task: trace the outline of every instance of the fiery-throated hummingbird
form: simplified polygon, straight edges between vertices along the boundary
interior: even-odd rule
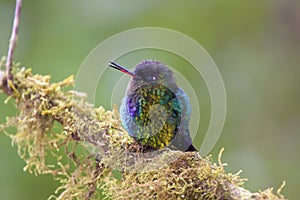
[[[188,126],[190,118],[191,111],[189,99],[188,95],[180,88],[177,85],[172,70],[165,65],[157,61],[147,60],[136,65],[133,73],[115,62],[110,62],[108,65],[132,77],[127,87],[126,93],[120,108],[120,113],[122,124],[129,134],[132,137],[147,150],[156,150],[166,147],[183,151],[197,151],[193,145]]]

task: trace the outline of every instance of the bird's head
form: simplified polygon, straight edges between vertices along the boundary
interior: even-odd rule
[[[173,91],[176,91],[178,88],[177,84],[175,83],[175,79],[172,70],[170,69],[165,65],[157,61],[147,60],[146,61],[142,61],[142,62],[135,66],[135,68],[133,72],[130,71],[118,64],[114,62],[110,62],[109,66],[113,68],[117,69],[131,76],[132,78],[129,84],[130,88],[132,88],[133,91],[139,87],[146,84],[156,84],[163,85],[167,87]]]

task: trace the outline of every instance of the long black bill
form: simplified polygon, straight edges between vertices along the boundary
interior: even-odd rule
[[[114,62],[110,62],[109,65],[111,67],[120,71],[129,75],[133,77],[136,77],[136,75],[132,72],[128,70],[120,65]]]

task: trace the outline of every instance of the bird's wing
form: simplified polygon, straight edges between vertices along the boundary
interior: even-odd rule
[[[175,149],[178,149],[182,151],[191,150],[192,144],[192,140],[190,136],[189,127],[189,123],[190,119],[191,111],[190,103],[188,95],[181,89],[179,88],[177,92],[176,91],[176,96],[179,100],[181,109],[181,122],[179,126],[178,132],[174,139],[172,140],[171,144],[177,148]]]
[[[190,120],[191,110],[190,101],[188,96],[180,87],[176,93],[176,97],[179,99],[182,115],[182,119],[181,126],[188,128],[188,125]]]
[[[132,99],[131,98],[126,96],[122,99],[122,103],[120,109],[120,114],[123,127],[126,129],[130,136],[134,137],[136,132],[138,128],[135,122],[134,121],[134,116],[132,116],[132,112],[133,114],[135,108],[132,107],[128,105],[131,100],[132,102]]]

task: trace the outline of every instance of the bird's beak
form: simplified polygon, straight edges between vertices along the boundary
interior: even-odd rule
[[[133,77],[136,77],[136,75],[132,72],[128,70],[120,65],[114,62],[110,62],[109,65],[111,67],[120,71]]]

